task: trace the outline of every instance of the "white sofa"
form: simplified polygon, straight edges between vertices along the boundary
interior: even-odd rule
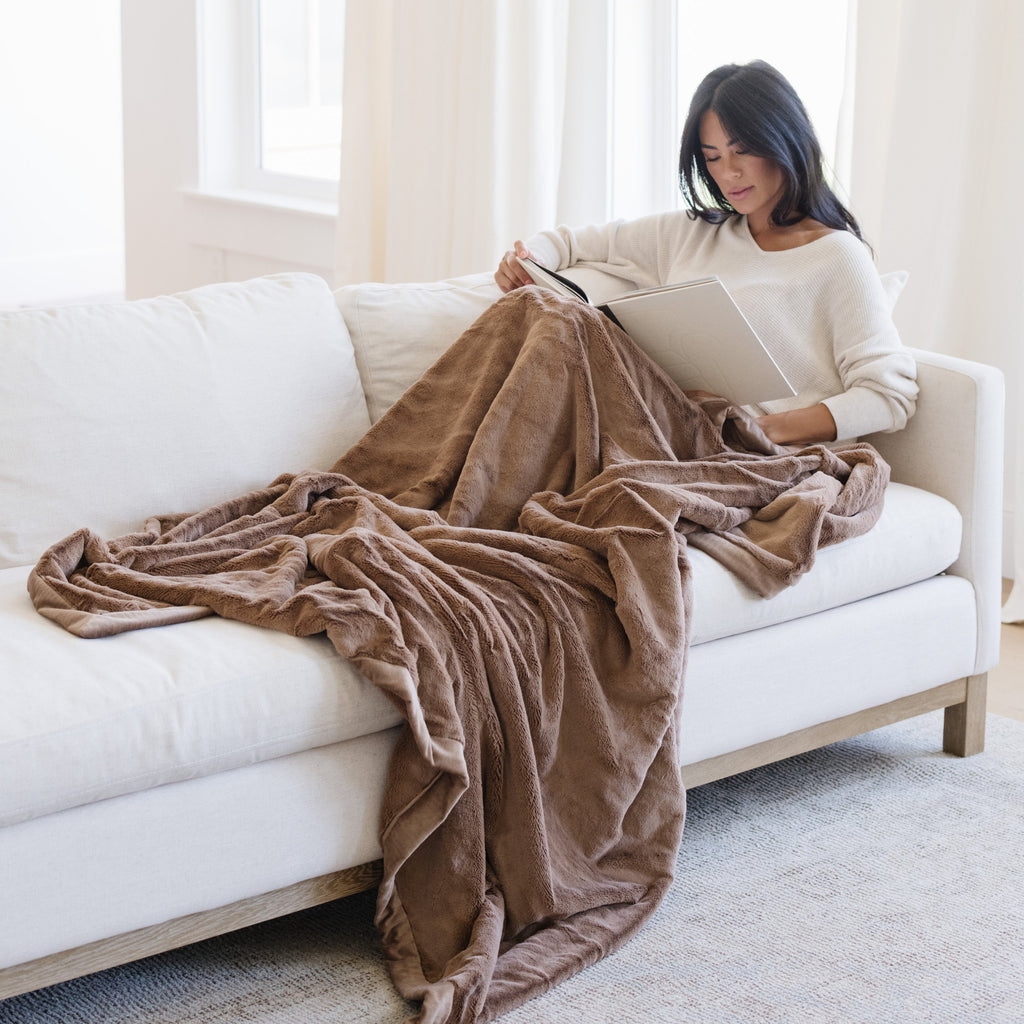
[[[488,274],[428,285],[362,285],[332,291],[317,277],[295,273],[133,303],[0,313],[0,987],[3,998],[340,896],[375,884],[377,810],[399,713],[321,639],[301,639],[215,618],[95,640],[76,639],[34,612],[24,587],[30,567],[47,546],[84,524],[109,537],[135,530],[150,513],[193,511],[271,481],[279,472],[329,466],[498,294]],[[714,561],[694,551],[695,611],[683,706],[682,776],[692,786],[937,708],[947,707],[943,749],[966,756],[983,744],[985,673],[997,661],[1003,380],[989,367],[919,351],[921,396],[917,414],[903,432],[872,438],[894,469],[882,519],[867,535],[822,552],[814,569],[796,587],[771,600],[758,600]]]

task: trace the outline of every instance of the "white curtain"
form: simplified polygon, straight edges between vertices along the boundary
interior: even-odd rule
[[[1016,586],[1004,609],[1004,621],[1024,621],[1024,418],[1015,414],[1024,399],[1024,208],[1021,175],[1024,164],[1024,61],[1024,4],[1012,0],[856,0],[856,85],[850,159],[851,203],[877,253],[881,270],[908,269],[911,277],[897,307],[896,319],[906,343],[995,364],[1007,374],[1007,498],[1016,495],[1014,540]]]
[[[560,222],[599,220],[606,216],[608,192],[609,0],[347,0],[343,134],[335,281],[428,281],[490,269],[515,239]]]

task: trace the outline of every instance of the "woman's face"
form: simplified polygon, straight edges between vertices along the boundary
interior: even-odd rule
[[[771,213],[784,192],[786,178],[776,161],[745,152],[724,130],[717,115],[711,110],[702,116],[699,129],[701,147],[709,173],[733,209],[747,216],[753,228],[764,228],[769,225]]]

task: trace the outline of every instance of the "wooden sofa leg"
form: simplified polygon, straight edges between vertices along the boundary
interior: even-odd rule
[[[944,715],[943,750],[949,753],[964,757],[979,753],[984,749],[987,681],[987,673],[975,676],[968,677],[966,681],[966,700],[962,703],[946,707]]]

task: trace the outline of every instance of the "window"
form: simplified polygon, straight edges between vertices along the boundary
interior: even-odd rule
[[[272,194],[288,204],[297,201],[325,208],[336,203],[339,168],[345,0],[200,0],[196,7],[199,14],[199,92],[202,103],[200,190],[208,194],[236,195],[246,193]]]
[[[258,9],[258,153],[260,170],[274,174],[321,181],[338,181],[342,110],[342,65],[344,38],[344,0],[259,0]]]

